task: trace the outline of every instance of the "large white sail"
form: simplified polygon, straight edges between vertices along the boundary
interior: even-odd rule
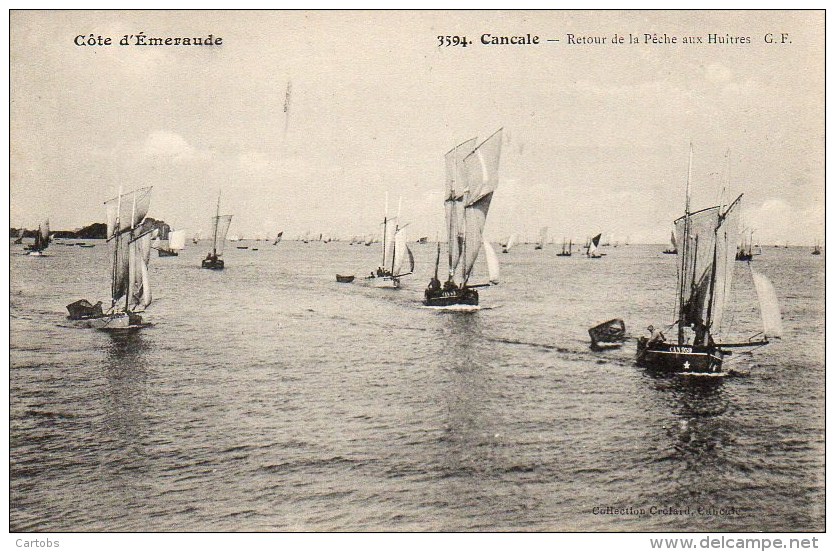
[[[501,153],[502,137],[502,129],[500,129],[481,144],[468,156],[464,160],[467,189],[465,197],[465,222],[466,226],[463,249],[463,282],[466,283],[470,276],[483,243],[483,231],[493,194],[498,184],[498,172]]]
[[[396,232],[394,247],[394,257],[393,262],[392,275],[397,276],[413,272],[414,268],[414,258],[412,253],[407,244],[403,231]]]
[[[509,252],[513,246],[517,243],[517,236],[514,232],[514,234],[511,234],[507,241],[506,245],[504,246],[504,250],[505,252]]]
[[[751,271],[760,306],[761,317],[763,324],[763,331],[766,338],[771,337],[782,337],[782,318],[774,286],[766,276],[752,269]]]
[[[132,309],[138,306],[146,307],[151,304],[152,300],[148,269],[150,259],[151,241],[152,237],[150,232],[146,234],[132,241],[129,246],[129,275],[131,295],[130,304]]]
[[[185,241],[186,239],[185,230],[177,230],[169,233],[169,248],[176,251],[181,250],[185,248]]]
[[[122,194],[105,202],[107,221],[107,238],[110,239],[117,233],[126,231],[136,227],[146,216],[150,206],[150,197],[151,187],[146,187],[126,194]]]
[[[698,325],[709,324],[713,335],[721,335],[725,303],[731,288],[734,266],[733,262],[739,235],[738,222],[738,207],[741,195],[723,213],[719,206],[704,209],[674,221],[678,246],[680,299],[683,303],[681,322],[686,325]],[[713,301],[709,301],[712,293]]]
[[[465,173],[464,159],[472,153],[475,148],[477,141],[475,137],[460,144],[445,154],[446,181],[445,213],[448,237],[448,248],[449,278],[454,280],[460,262],[461,250],[464,238],[464,197],[467,190],[467,179]]]
[[[491,244],[485,239],[483,242],[483,246],[488,269],[488,275],[490,283],[495,284],[499,283],[500,273],[500,267],[497,255]]]
[[[728,329],[724,323],[725,306],[729,298],[734,274],[736,248],[740,234],[740,212],[741,196],[726,209],[720,220],[716,231],[715,280],[713,292],[713,303],[711,309],[711,334],[722,337]]]
[[[225,244],[227,234],[233,215],[220,215],[212,218],[212,225],[213,247],[218,256],[222,255]]]
[[[50,227],[48,218],[39,226],[39,232],[41,240],[45,247],[49,242]]]

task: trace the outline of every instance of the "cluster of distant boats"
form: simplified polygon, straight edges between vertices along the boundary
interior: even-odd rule
[[[763,319],[763,330],[743,342],[720,342],[718,338],[726,328],[723,315],[731,284],[734,260],[750,261],[754,254],[752,233],[740,241],[739,216],[742,194],[731,202],[695,211],[690,206],[690,172],[689,168],[684,215],[674,221],[670,247],[664,253],[677,255],[677,320],[664,327],[649,326],[650,335],[637,340],[637,364],[665,372],[721,376],[723,359],[735,347],[760,347],[781,334],[781,316],[774,287],[765,275],[751,269]],[[479,304],[479,289],[499,283],[499,260],[491,244],[482,236],[493,195],[498,185],[502,140],[502,128],[482,142],[474,138],[459,144],[444,155],[446,169],[444,203],[446,240],[438,240],[434,270],[423,296],[424,306],[446,310],[475,310]],[[148,267],[151,251],[156,248],[159,256],[176,256],[185,246],[185,230],[166,231],[162,233],[145,219],[150,207],[151,187],[123,193],[105,203],[107,218],[107,241],[112,243],[111,295],[108,307],[82,299],[67,306],[70,320],[77,326],[107,330],[133,330],[147,326],[142,316],[152,302]],[[387,197],[382,227],[380,264],[359,281],[376,286],[398,288],[403,277],[414,274],[414,255],[405,238],[399,202],[396,216],[389,218]],[[221,213],[220,195],[211,227],[211,249],[201,264],[202,268],[218,270],[224,269],[223,250],[232,215]],[[627,339],[623,320],[613,319],[589,329],[594,350],[618,347]],[[41,256],[50,243],[49,222],[45,221],[36,233],[34,244],[25,246],[29,255]],[[601,259],[600,234],[586,241],[585,253],[588,258]],[[483,250],[487,268],[486,278],[474,283],[474,268]],[[558,256],[571,256],[573,240],[564,241]],[[502,253],[508,253],[516,243],[515,235],[502,242]],[[336,274],[337,283],[351,283],[358,279],[355,275]],[[548,229],[543,227],[536,249],[545,248]],[[675,338],[668,340],[661,330],[674,331]],[[446,244],[445,260],[441,263],[442,243]],[[278,232],[273,244],[281,242],[283,232]],[[350,241],[371,245],[376,240]],[[22,244],[23,231],[13,243]],[[821,254],[817,243],[812,254]],[[192,242],[197,243],[201,236],[195,235]],[[416,242],[428,243],[426,236]]]

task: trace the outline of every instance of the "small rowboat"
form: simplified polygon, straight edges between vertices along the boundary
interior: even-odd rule
[[[602,350],[621,347],[626,338],[625,331],[625,322],[621,319],[612,319],[589,329],[588,332],[591,338],[591,348],[594,350]]]
[[[340,283],[352,283],[355,277],[354,275],[343,275],[337,274],[336,277],[336,281]]]

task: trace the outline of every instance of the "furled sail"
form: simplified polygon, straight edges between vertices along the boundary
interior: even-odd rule
[[[464,196],[467,190],[464,160],[475,148],[477,139],[473,138],[460,144],[445,154],[446,180],[445,213],[448,236],[449,278],[454,279],[460,260],[464,237],[463,233],[465,224],[464,219]]]
[[[675,231],[671,231],[671,240],[672,250],[677,250],[677,241],[675,233]]]
[[[491,244],[485,239],[483,243],[488,270],[488,276],[491,284],[495,284],[499,283],[500,273],[500,268],[497,256]]]
[[[774,286],[766,276],[752,269],[752,275],[759,302],[764,334],[766,338],[771,337],[782,338],[782,323],[781,314]]]
[[[169,248],[172,250],[181,250],[185,248],[185,230],[177,230],[169,233]]]
[[[212,218],[212,230],[214,241],[214,250],[218,256],[222,255],[226,239],[226,235],[230,226],[233,215],[219,215]]]
[[[466,230],[463,255],[463,282],[466,283],[470,276],[483,243],[483,231],[493,194],[498,184],[498,172],[501,152],[502,138],[502,129],[500,129],[481,144],[468,156],[464,160],[466,180],[468,187],[464,204]]]
[[[107,219],[107,238],[110,239],[117,233],[126,231],[136,227],[145,217],[150,207],[150,197],[151,187],[146,187],[135,191],[120,195],[105,202]]]

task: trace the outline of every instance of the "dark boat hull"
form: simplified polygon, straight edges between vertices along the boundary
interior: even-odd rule
[[[208,269],[219,270],[224,269],[224,261],[221,259],[204,259],[200,267]]]
[[[703,375],[717,375],[722,373],[723,352],[717,347],[708,345],[698,346],[663,342],[650,344],[647,338],[638,339],[636,360],[638,365],[663,373],[681,373]]]
[[[336,274],[336,281],[340,283],[350,283],[354,281],[355,276],[351,275],[348,276]]]
[[[178,252],[174,250],[160,249],[158,249],[158,256],[161,257],[169,257],[178,256]]]
[[[753,258],[753,254],[740,253],[736,253],[735,260],[740,261],[751,261]]]
[[[425,290],[424,305],[429,306],[442,307],[446,307],[458,305],[470,305],[475,306],[479,304],[479,299],[477,290],[468,287],[462,288],[445,290],[441,289],[435,290]]]
[[[594,350],[603,350],[621,347],[626,338],[626,332],[625,325],[622,319],[613,319],[593,327],[588,330],[591,340],[591,348]]]

